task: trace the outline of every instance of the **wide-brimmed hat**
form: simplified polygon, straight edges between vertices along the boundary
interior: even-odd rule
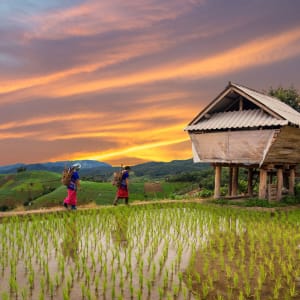
[[[79,170],[81,168],[81,164],[79,163],[74,163],[72,166],[72,168],[76,168],[74,169]]]

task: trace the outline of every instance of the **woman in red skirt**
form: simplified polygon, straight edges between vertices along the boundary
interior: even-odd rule
[[[118,201],[120,198],[124,198],[125,200],[125,204],[128,205],[129,194],[128,192],[129,176],[129,172],[131,168],[128,166],[126,166],[122,172],[122,177],[120,185],[118,188],[115,199],[113,203],[115,205],[117,205]]]
[[[68,186],[67,185],[68,194],[66,198],[64,199],[64,203],[63,203],[65,208],[68,208],[68,205],[70,205],[72,210],[76,210],[77,200],[77,190],[79,189],[80,185],[80,180],[78,172],[81,167],[82,166],[78,163],[74,163],[71,168],[74,170],[74,171],[72,175],[71,180]]]

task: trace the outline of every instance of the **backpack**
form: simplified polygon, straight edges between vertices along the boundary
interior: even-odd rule
[[[112,184],[117,187],[119,188],[121,186],[122,178],[122,171],[118,171],[120,172],[114,172],[113,175],[113,180]]]
[[[74,172],[74,168],[68,167],[70,168],[65,167],[62,173],[62,177],[61,180],[62,184],[67,185],[65,186],[69,186],[70,182],[71,182],[71,178]]]

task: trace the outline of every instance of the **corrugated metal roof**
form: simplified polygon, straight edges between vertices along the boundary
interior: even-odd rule
[[[262,126],[276,126],[280,125],[283,126],[288,124],[287,120],[276,119],[270,115],[266,114],[263,110],[259,109],[254,110],[234,111],[212,114],[210,118],[206,119],[202,119],[198,124],[188,126],[183,130],[187,131],[202,130],[215,130],[219,129],[240,128],[248,128]]]
[[[245,87],[237,84],[231,83],[231,86],[235,87],[248,95],[252,98],[256,100],[266,107],[268,108],[283,118],[287,120],[291,123],[295,125],[300,126],[300,113],[299,113],[291,107],[278,99],[258,92],[254,90]]]

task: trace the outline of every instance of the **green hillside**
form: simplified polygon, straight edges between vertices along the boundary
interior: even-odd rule
[[[36,209],[42,207],[49,207],[62,205],[63,201],[67,194],[67,188],[60,183],[61,174],[45,171],[25,171],[20,173],[5,175],[0,175],[0,211],[11,210],[24,205],[25,209]],[[144,190],[144,185],[148,183],[152,184],[150,179],[145,183],[133,175],[130,185],[130,201],[159,199],[180,197],[179,195],[188,191],[194,188],[193,183],[175,182],[171,182],[159,181],[154,184],[160,188],[152,190]],[[78,194],[78,205],[88,204],[92,202],[98,205],[105,205],[112,204],[117,189],[109,182],[99,182],[87,181],[81,180],[81,188]]]
[[[78,193],[78,205],[87,204],[93,202],[97,204],[105,205],[106,204],[111,204],[115,193],[115,189],[111,183],[101,183],[86,181],[81,181],[81,187]],[[65,186],[61,185],[58,188],[51,192],[36,199],[32,205],[32,208],[45,207],[49,207],[53,206],[62,205],[63,201],[67,194],[67,190]]]
[[[180,194],[184,193],[194,187],[194,186],[189,183],[178,182],[174,183],[162,182],[160,183],[161,191],[144,193],[144,183],[140,182],[132,182],[129,187],[130,195],[130,202],[135,201],[151,200],[169,198],[175,198],[180,196]],[[92,202],[98,205],[111,205],[114,199],[116,192],[116,188],[109,182],[97,182],[81,181],[81,188],[78,192],[78,205],[88,204]],[[63,200],[67,195],[66,187],[60,185],[57,189],[50,193],[42,196],[32,202],[31,208],[48,207],[62,205]]]
[[[16,207],[22,205],[26,206],[37,198],[45,194],[47,194],[53,191],[61,185],[60,180],[60,174],[52,172],[44,171],[33,171],[29,172],[22,172],[14,174],[0,175],[0,210],[8,210]]]

